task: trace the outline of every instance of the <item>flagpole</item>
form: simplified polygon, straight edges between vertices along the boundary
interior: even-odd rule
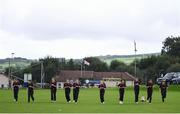
[[[83,76],[85,76],[85,64],[84,67],[84,72]]]
[[[83,69],[82,67],[84,74],[83,72],[83,76],[85,76],[86,66],[86,65],[89,66],[91,64],[89,62],[84,59],[83,62],[83,66],[84,64]]]
[[[82,67],[83,63],[83,61],[82,59],[81,66],[81,79],[82,77],[82,72],[83,68],[82,70],[83,65]]]

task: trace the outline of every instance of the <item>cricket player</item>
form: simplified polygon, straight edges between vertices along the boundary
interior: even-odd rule
[[[74,101],[76,105],[77,104],[79,93],[80,88],[81,84],[80,84],[79,80],[76,80],[73,84],[73,103]]]
[[[136,78],[135,82],[134,80],[134,89],[135,99],[135,103],[138,104],[139,93],[140,87],[140,83],[139,79]]]
[[[100,98],[101,104],[104,104],[104,93],[105,95],[106,83],[105,85],[104,81],[101,81],[99,86],[98,87],[100,91]]]
[[[55,79],[53,77],[50,84],[51,92],[51,102],[56,102],[56,93],[57,89],[56,84],[57,84]]]
[[[66,99],[67,103],[70,103],[71,102],[70,95],[71,87],[72,85],[68,79],[64,84],[65,94]]]
[[[167,90],[168,86],[165,80],[163,80],[160,85],[159,87],[161,91],[162,98],[162,102],[164,102],[166,97]]]
[[[14,101],[17,102],[18,101],[18,97],[19,87],[19,81],[15,79],[13,82],[13,89],[14,97]]]
[[[150,78],[150,81],[149,79],[146,85],[147,89],[147,102],[151,103],[152,99],[153,89],[153,82]]]
[[[28,82],[28,104],[30,101],[30,97],[34,103],[34,98],[33,93],[34,95],[34,88],[33,83],[30,79]]]
[[[124,95],[126,86],[125,80],[121,80],[119,84],[118,83],[119,91],[119,104],[123,104]]]

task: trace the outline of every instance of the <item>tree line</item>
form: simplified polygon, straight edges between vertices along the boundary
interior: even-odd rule
[[[84,65],[83,68],[88,71],[105,72],[111,72],[109,71],[118,72],[127,72],[134,76],[135,72],[135,61],[137,67],[136,71],[137,71],[136,76],[144,81],[151,78],[155,81],[160,75],[165,74],[168,72],[180,72],[180,37],[176,37],[170,36],[172,37],[167,37],[163,42],[162,51],[161,49],[161,54],[157,56],[150,56],[146,58],[138,59],[134,60],[131,64],[126,64],[123,62],[116,60],[111,61],[110,65],[109,65],[105,62],[100,60],[99,58],[93,57],[87,57],[83,59],[87,61],[91,64],[88,66]],[[49,82],[51,78],[58,74],[61,70],[81,70],[82,60],[76,60],[72,59],[66,60],[65,58],[61,58],[61,59],[49,56],[47,56],[31,63],[31,65],[26,68],[22,69],[18,67],[14,67],[13,66],[12,71],[16,71],[12,74],[14,75],[23,78],[24,73],[31,73],[33,77],[33,80],[40,82],[41,67],[41,63],[43,63],[44,70],[45,76],[45,82]],[[7,68],[5,73],[8,75],[8,68]]]

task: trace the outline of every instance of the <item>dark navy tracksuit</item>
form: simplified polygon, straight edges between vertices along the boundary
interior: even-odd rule
[[[122,83],[118,84],[119,90],[119,101],[122,101],[123,102],[125,90],[126,85],[124,81],[124,83],[120,82]]]
[[[100,91],[100,100],[102,104],[104,101],[104,97],[106,85],[104,82],[102,85],[101,83],[98,87]]]
[[[51,89],[51,101],[56,101],[56,93],[57,89],[56,86],[56,82],[51,82],[51,87],[50,85]]]
[[[135,81],[134,84],[134,90],[135,98],[135,102],[138,102],[139,95],[140,85],[139,86],[140,82],[139,81]]]
[[[65,95],[67,102],[70,102],[71,98],[70,100],[70,97],[71,86],[73,86],[69,83],[65,82],[64,85],[65,91]]]
[[[160,87],[161,91],[162,99],[163,103],[165,98],[166,98],[167,88],[168,87],[167,84],[163,84],[161,83],[159,87]]]
[[[76,103],[77,102],[79,94],[80,84],[78,83],[73,83],[73,99]]]
[[[13,82],[13,88],[14,98],[16,102],[18,101],[18,97],[19,87],[19,82]]]
[[[33,84],[31,81],[29,84],[28,82],[28,102],[30,102],[30,97],[34,103],[34,95],[33,97],[34,93],[34,89]]]
[[[148,99],[150,104],[152,100],[153,87],[153,83],[148,82],[146,86],[147,88],[147,101]]]

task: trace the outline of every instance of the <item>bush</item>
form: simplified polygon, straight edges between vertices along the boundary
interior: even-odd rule
[[[180,72],[180,64],[178,63],[174,64],[172,64],[167,70],[167,72]]]

